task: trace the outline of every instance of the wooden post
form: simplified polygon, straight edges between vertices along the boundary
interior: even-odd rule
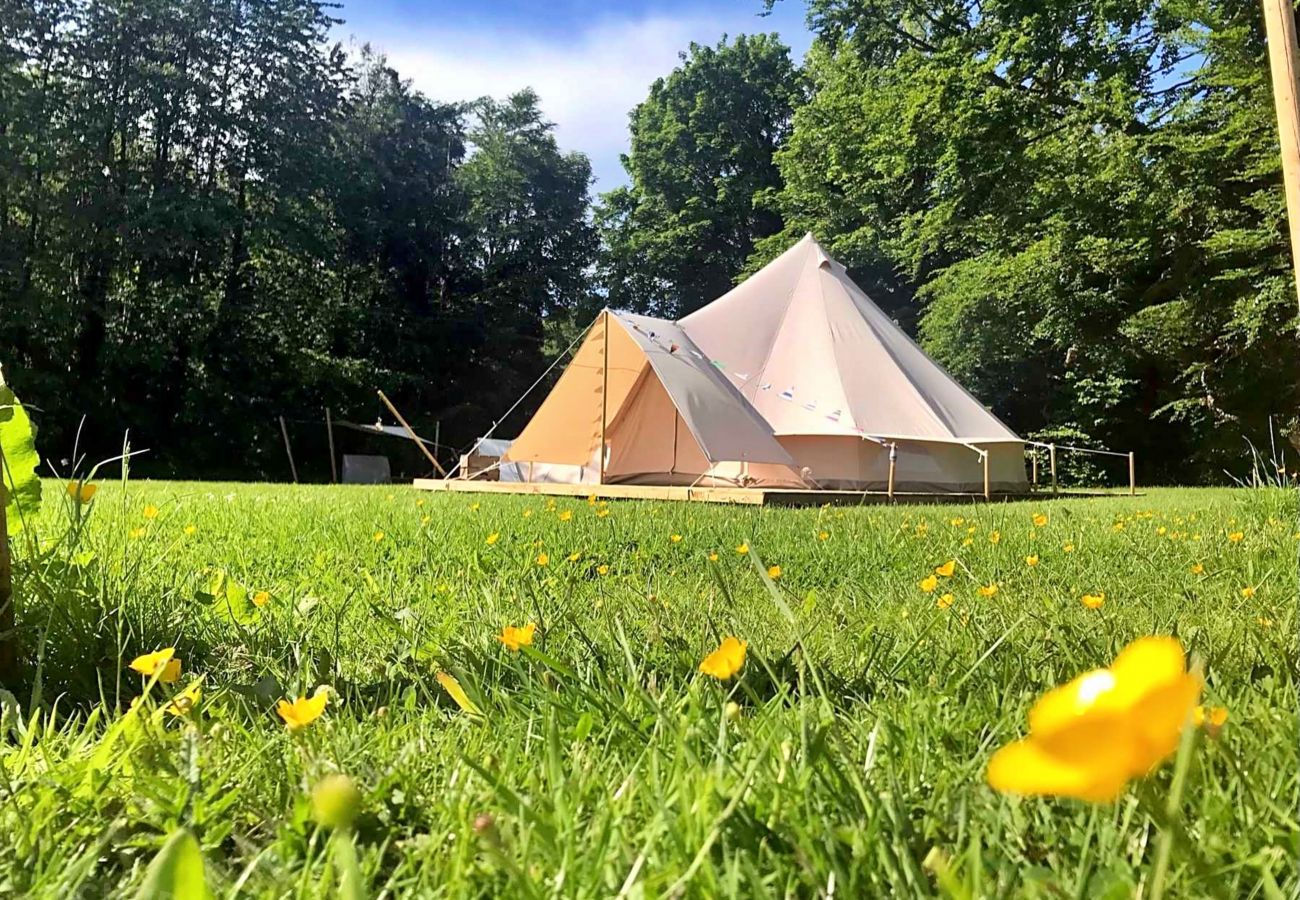
[[[1031,485],[1038,486],[1038,473],[1037,450],[1036,445],[1031,452]]]
[[[288,435],[284,417],[280,415],[279,422],[288,458],[294,484],[298,483],[298,476],[291,449],[290,440]]]
[[[990,465],[989,461],[990,453],[985,449],[982,453],[983,475],[983,491],[986,501],[991,500],[990,481]]]
[[[1136,492],[1136,481],[1135,454],[1131,450],[1128,455],[1129,466],[1130,496],[1135,496]]]
[[[1300,107],[1297,102],[1297,43],[1295,23],[1291,0],[1263,0],[1264,16],[1279,137],[1293,264],[1296,280],[1297,296],[1300,300]]]
[[[331,410],[327,407],[325,410],[330,460],[331,478],[332,483],[337,483],[338,479],[334,434],[332,426],[332,417]]]
[[[1049,463],[1052,491],[1054,495],[1058,493],[1057,467],[1056,462],[1056,445],[1053,443],[1049,445]]]
[[[602,367],[601,417],[600,426],[600,458],[598,483],[605,484],[606,460],[606,435],[608,388],[608,354],[609,346],[608,335],[609,325],[608,321],[609,311],[605,310],[602,315],[603,336]]]
[[[889,453],[889,461],[887,491],[888,497],[892,500],[894,496],[896,467],[896,443],[891,442]]]
[[[435,432],[433,452],[435,456],[440,455],[441,447],[440,438],[441,420],[435,420]]]
[[[396,408],[386,396],[382,390],[377,390],[377,394],[407,433],[411,440],[415,443],[438,472],[446,479],[448,475],[445,469],[440,464]]]
[[[16,637],[14,633],[16,622],[12,585],[10,547],[8,537],[6,509],[9,490],[6,484],[6,467],[3,452],[0,449],[0,679],[9,680],[17,674]]]

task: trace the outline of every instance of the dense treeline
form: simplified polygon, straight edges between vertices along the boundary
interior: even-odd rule
[[[774,36],[756,35],[691,48],[630,115],[629,184],[591,202],[588,160],[559,150],[533,93],[454,104],[430,102],[367,48],[352,53],[330,42],[332,6],[305,0],[0,0],[0,363],[40,415],[47,457],[66,455],[83,414],[83,440],[106,451],[128,426],[155,471],[188,475],[286,475],[275,417],[316,419],[325,405],[354,418],[374,416],[373,387],[383,386],[423,427],[440,420],[448,443],[466,443],[501,413],[602,303],[675,316],[700,307],[811,229],[871,294],[1015,429],[1139,451],[1148,476],[1188,481],[1240,468],[1246,441],[1267,442],[1270,418],[1300,446],[1300,353],[1264,40],[1257,0],[1093,0],[810,0],[816,42],[801,67]]]
[[[9,0],[0,22],[0,345],[11,380],[41,414],[47,456],[68,455],[80,415],[88,417],[82,440],[102,453],[131,428],[133,445],[153,448],[140,465],[183,474],[286,475],[275,417],[320,417],[323,405],[360,417],[377,412],[373,388],[380,385],[423,420],[447,419],[453,439],[466,439],[512,401],[544,365],[544,323],[582,301],[596,238],[588,219],[590,166],[582,155],[560,153],[532,93],[459,105],[432,104],[367,49],[351,56],[330,42],[326,4],[300,0]]]

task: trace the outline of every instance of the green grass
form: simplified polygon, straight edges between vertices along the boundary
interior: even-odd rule
[[[1206,664],[1206,701],[1231,710],[1221,737],[1193,745],[1166,897],[1293,897],[1297,879],[1297,495],[1281,490],[1156,490],[1143,497],[975,505],[763,510],[614,501],[604,517],[587,501],[418,494],[409,489],[161,483],[104,484],[90,507],[74,510],[58,483],[48,482],[42,519],[15,541],[20,638],[28,668],[0,737],[0,895],[131,896],[169,833],[188,825],[202,847],[208,884],[218,896],[334,896],[350,866],[309,814],[309,788],[331,771],[350,774],[363,794],[353,833],[362,880],[371,896],[870,896],[1129,897],[1149,889],[1172,762],[1111,805],[1005,797],[987,787],[982,772],[993,750],[1023,734],[1027,709],[1043,690],[1103,664],[1135,636],[1173,633]],[[144,712],[201,673],[205,695],[192,725],[167,715],[123,717],[142,680],[124,667],[135,655],[173,644],[185,662],[186,681],[152,687]],[[273,711],[278,697],[308,693],[320,683],[336,691],[322,719],[291,737]],[[750,642],[743,676],[725,685],[697,674],[698,661],[727,633]],[[511,653],[493,638],[504,624],[539,623],[535,652]],[[439,667],[456,674],[485,716],[460,713],[432,676]],[[933,595],[917,581],[950,558],[958,572]],[[1079,597],[1102,590],[1106,605],[1089,611]],[[244,592],[269,591],[267,606],[254,608]],[[757,561],[783,570],[772,585]],[[934,598],[949,589],[956,601],[940,610]]]

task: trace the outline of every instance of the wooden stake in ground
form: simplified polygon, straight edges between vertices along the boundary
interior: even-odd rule
[[[291,470],[292,477],[295,484],[298,483],[298,477],[285,421],[283,416],[279,416],[279,422]]]
[[[8,489],[5,485],[5,465],[3,451],[0,449],[0,679],[9,680],[16,675],[17,662],[14,630],[16,621],[12,590],[11,556],[8,537],[6,512]]]
[[[1294,271],[1296,276],[1297,299],[1300,303],[1300,104],[1297,99],[1297,43],[1295,23],[1291,0],[1263,0],[1266,33],[1278,127]]]
[[[377,390],[377,394],[382,401],[404,429],[413,442],[417,445],[429,461],[445,480],[449,475],[435,457],[428,449],[423,442],[381,389]]]

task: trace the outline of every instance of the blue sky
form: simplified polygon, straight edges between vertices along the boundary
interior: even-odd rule
[[[442,0],[345,0],[335,16],[346,21],[335,29],[338,39],[369,44],[386,53],[396,69],[426,95],[438,100],[468,100],[484,95],[502,96],[529,85],[539,93],[543,110],[556,125],[561,148],[585,152],[591,159],[599,193],[626,182],[618,156],[627,149],[627,113],[644,97],[654,79],[671,71],[690,42],[715,43],[725,34],[778,32],[799,60],[812,40],[805,23],[805,0],[779,0],[770,16],[762,16],[763,0],[615,0],[603,3],[584,0],[483,0],[477,4]]]

